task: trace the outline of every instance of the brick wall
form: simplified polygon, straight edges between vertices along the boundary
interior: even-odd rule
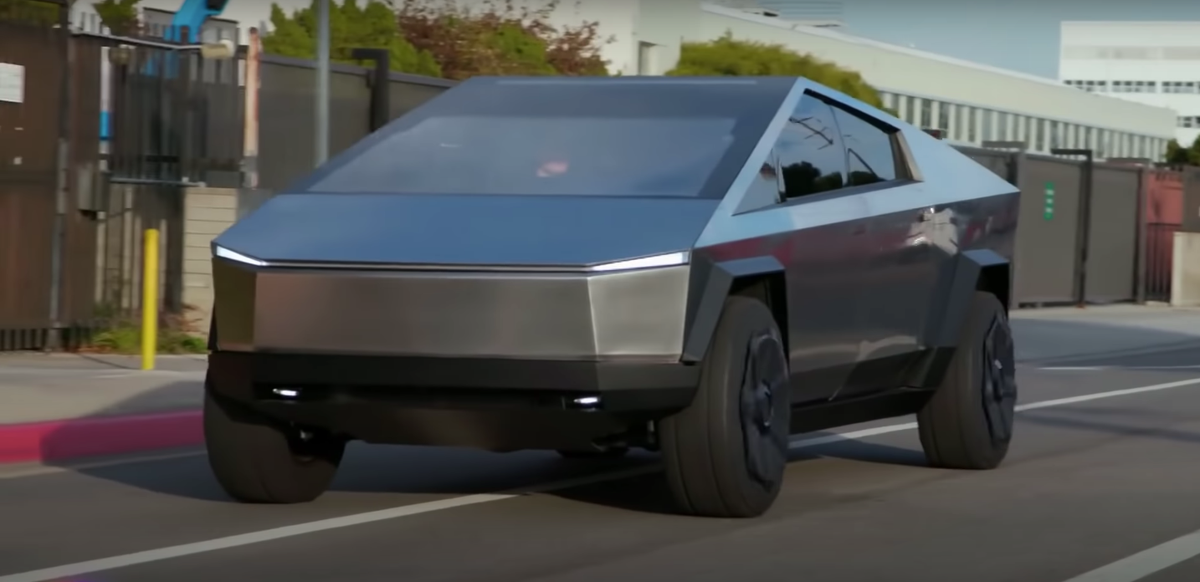
[[[238,191],[234,189],[210,188],[190,188],[185,192],[184,225],[183,303],[197,309],[191,316],[197,318],[200,329],[208,330],[213,300],[213,289],[211,265],[211,241],[237,220]]]

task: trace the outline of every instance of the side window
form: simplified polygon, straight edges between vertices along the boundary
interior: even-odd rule
[[[781,196],[784,200],[841,189],[845,184],[846,158],[832,109],[821,100],[806,95],[801,98],[795,111],[781,134],[774,151],[775,165],[780,175]]]
[[[848,186],[858,186],[898,179],[897,165],[891,134],[848,111],[834,106],[833,110],[847,154],[848,174]]]

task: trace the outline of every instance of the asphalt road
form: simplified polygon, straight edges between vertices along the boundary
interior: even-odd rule
[[[379,582],[386,581],[589,582],[660,579],[763,582],[1196,582],[1200,575],[1200,479],[1200,370],[1178,366],[1200,366],[1200,349],[1093,362],[1072,362],[1072,370],[1020,369],[1021,404],[1016,440],[1006,465],[993,472],[955,472],[927,468],[908,418],[845,428],[846,439],[823,434],[798,436],[784,491],[772,513],[758,520],[717,520],[672,516],[651,455],[613,462],[564,461],[549,453],[492,454],[469,451],[364,446],[352,448],[334,491],[310,506],[236,506],[220,493],[201,455],[35,472],[0,472],[0,582],[56,580],[120,582],[202,581]]]

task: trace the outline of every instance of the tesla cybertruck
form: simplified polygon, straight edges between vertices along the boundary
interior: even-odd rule
[[[312,501],[329,486],[347,442],[474,447],[494,451],[550,449],[572,458],[616,458],[634,447],[661,452],[667,480],[682,513],[745,518],[766,512],[780,492],[792,434],[917,413],[920,439],[931,466],[986,470],[1001,464],[1011,440],[1015,394],[1013,345],[1007,318],[1019,190],[943,142],[873,107],[802,78],[658,78],[475,78],[460,84],[367,137],[237,223],[214,240],[215,307],[203,421],[212,470],[231,496],[244,502],[289,503]]]

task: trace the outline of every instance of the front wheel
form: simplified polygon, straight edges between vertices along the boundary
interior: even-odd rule
[[[931,466],[954,469],[985,470],[998,467],[1006,457],[1012,437],[1017,394],[1014,347],[1010,325],[1002,304],[996,296],[985,292],[976,292],[956,350],[941,385],[918,415],[920,441]]]
[[[779,493],[786,468],[791,415],[787,360],[781,335],[770,309],[762,302],[748,297],[734,296],[727,300],[703,364],[698,392],[690,406],[660,422],[660,440],[668,481],[676,502],[684,513],[712,517],[754,517],[765,513],[773,504]]]
[[[344,453],[345,441],[332,435],[299,429],[277,422],[214,392],[208,379],[206,387],[203,415],[204,433],[210,467],[222,488],[232,497],[240,502],[286,504],[312,501],[324,493],[332,481]]]

